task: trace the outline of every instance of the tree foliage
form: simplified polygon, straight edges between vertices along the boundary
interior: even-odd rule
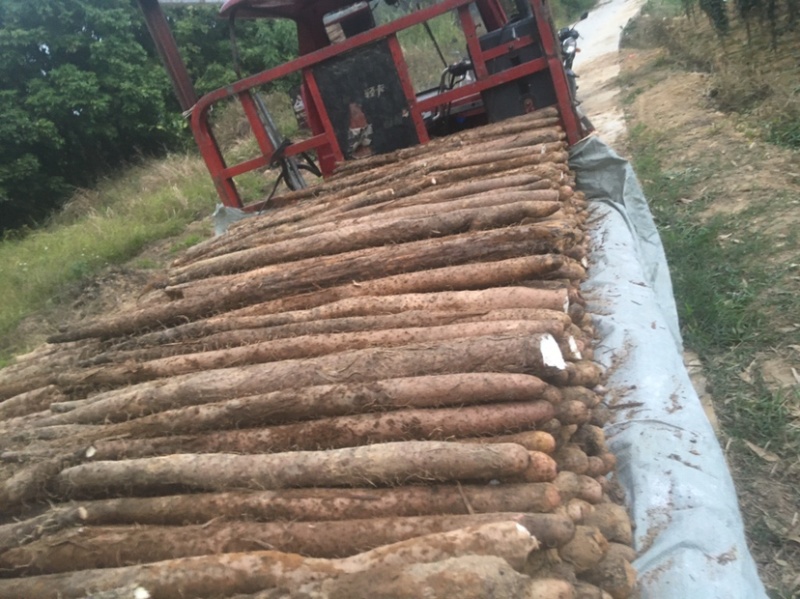
[[[168,78],[156,55],[135,0],[1,0],[0,5],[0,231],[38,222],[59,206],[75,187],[91,185],[97,178],[123,162],[178,146],[187,139]],[[168,13],[176,38],[200,93],[234,81],[227,23],[216,18],[216,8],[208,6],[174,7]],[[293,25],[285,23],[252,22],[238,25],[243,71],[256,72],[296,56]]]
[[[167,13],[172,29],[198,93],[205,93],[223,86],[238,78],[235,71],[230,35],[230,23],[217,18],[218,7],[211,5],[181,6],[169,7]],[[297,56],[297,45],[295,27],[290,21],[258,20],[242,20],[235,23],[236,43],[238,58],[242,74],[247,75],[278,65]]]
[[[723,35],[728,33],[730,26],[725,0],[699,0],[699,6],[706,14],[711,21],[714,27],[718,33]]]
[[[104,169],[117,164],[133,151],[150,152],[164,144],[175,142],[177,131],[168,127],[165,89],[167,82],[163,72],[154,68],[148,53],[136,40],[134,33],[139,26],[129,0],[7,0],[0,4],[0,146],[0,204],[5,228],[41,218],[62,200],[71,187],[89,184]]]
[[[730,4],[725,0],[681,0],[689,13],[696,2],[710,20],[718,34],[725,36],[731,29],[731,5],[735,11],[735,16],[745,25],[749,42],[753,36],[752,24],[756,23],[760,26],[760,30],[768,35],[774,49],[777,45],[782,34],[796,35],[798,8],[800,0],[736,0]]]

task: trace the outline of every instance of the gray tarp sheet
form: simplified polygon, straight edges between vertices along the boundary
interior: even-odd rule
[[[646,200],[630,165],[596,137],[590,137],[573,147],[570,163],[578,175],[578,186],[590,200],[593,244],[589,279],[584,288],[599,338],[594,358],[609,370],[608,388],[615,402],[632,406],[615,411],[615,418],[606,428],[609,444],[618,457],[618,478],[626,493],[635,528],[636,563],[643,599],[758,599],[767,598],[745,540],[735,489],[719,443],[694,390],[682,360],[682,345],[671,283],[661,242]]]
[[[220,203],[216,207],[212,217],[216,237],[226,232],[229,226],[233,223],[248,217],[256,215],[258,213],[249,213],[237,208],[227,207]]]

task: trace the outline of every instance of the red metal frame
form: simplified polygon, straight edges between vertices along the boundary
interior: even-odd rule
[[[190,109],[198,100],[190,77],[178,49],[168,23],[157,0],[138,0],[145,19],[146,24],[160,56],[171,79],[175,93],[181,107],[185,111]]]
[[[477,79],[480,80],[488,77],[488,72],[482,50],[481,50],[474,22],[469,9],[469,5],[461,5],[458,9],[458,13],[462,28],[465,34],[468,50],[473,64],[473,68]]]
[[[444,0],[439,3],[354,36],[334,45],[329,45],[304,53],[298,58],[216,90],[195,101],[191,109],[191,129],[223,203],[228,206],[243,207],[233,180],[236,176],[267,166],[272,160],[275,151],[262,127],[252,93],[258,87],[295,72],[302,72],[304,84],[303,96],[310,125],[314,134],[311,138],[294,143],[285,148],[284,155],[289,156],[316,149],[323,174],[328,175],[344,157],[312,72],[312,67],[356,48],[386,39],[393,59],[419,140],[424,144],[430,139],[422,115],[444,105],[474,102],[482,91],[545,70],[549,70],[556,92],[557,104],[569,143],[575,143],[583,136],[581,126],[570,96],[558,49],[555,33],[546,0],[529,0],[535,17],[544,57],[525,62],[501,72],[489,75],[486,62],[535,42],[529,35],[486,51],[481,50],[469,4],[476,3],[489,30],[498,29],[506,20],[499,3],[494,0]],[[416,97],[397,36],[398,32],[454,10],[458,11],[477,81],[422,100]],[[260,155],[235,165],[227,166],[213,135],[209,121],[209,110],[215,103],[235,97],[240,101],[258,142]],[[157,44],[167,67],[183,102],[192,99],[185,84],[189,79],[181,62],[176,63],[177,52],[170,34],[169,40],[162,39]],[[154,36],[162,35],[157,0],[139,0]],[[300,37],[307,26],[312,30],[307,21],[297,21]],[[304,50],[310,50],[312,42],[305,39]],[[326,5],[338,2],[345,3],[350,0],[329,0]],[[308,15],[311,11],[304,9],[297,14]],[[262,203],[244,208],[252,209]]]
[[[388,38],[389,48],[395,64],[405,97],[409,104],[412,119],[414,123],[417,135],[420,143],[427,143],[429,139],[428,133],[422,116],[422,112],[414,109],[417,103],[417,99],[403,54],[402,50],[395,34]]]
[[[557,104],[563,127],[567,136],[567,140],[570,145],[577,143],[583,136],[582,127],[569,90],[565,72],[562,65],[556,35],[556,31],[550,10],[545,0],[529,0],[537,23],[541,42],[548,65],[550,74],[557,94]]]
[[[321,93],[311,70],[305,68],[303,75],[306,90],[311,99],[314,116],[309,120],[313,130],[322,132],[315,137],[321,138],[321,145],[313,147],[319,150],[320,167],[324,173],[331,172],[337,162],[344,162],[344,156],[337,142],[334,127],[325,108]],[[310,108],[307,104],[307,113]]]

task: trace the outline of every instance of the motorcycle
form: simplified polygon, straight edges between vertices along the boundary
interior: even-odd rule
[[[582,14],[577,22],[571,26],[560,29],[558,33],[558,38],[561,44],[562,62],[567,78],[571,96],[575,102],[577,99],[577,90],[578,88],[576,80],[578,76],[573,69],[573,65],[576,53],[580,51],[577,44],[577,39],[581,36],[575,28],[578,22],[582,21],[588,17],[588,10]]]

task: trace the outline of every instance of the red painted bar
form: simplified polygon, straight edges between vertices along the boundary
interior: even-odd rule
[[[429,135],[420,111],[414,109],[416,102],[416,94],[412,84],[400,45],[395,34],[387,39],[389,47],[401,84],[405,97],[408,102],[410,115],[413,120],[420,144],[429,142]]]
[[[208,169],[220,198],[224,205],[231,207],[241,208],[242,204],[241,198],[233,181],[223,175],[226,165],[223,157],[214,137],[206,127],[202,127],[194,120],[200,116],[192,112],[192,131],[199,149]]]
[[[475,29],[475,25],[468,5],[458,7],[458,12],[464,34],[466,38],[468,48],[472,61],[475,73],[478,80],[486,78],[488,73]]]
[[[172,82],[174,91],[177,97],[182,110],[186,111],[192,108],[197,101],[197,96],[190,77],[180,54],[168,23],[162,11],[158,0],[139,0],[139,5],[145,18],[146,24],[159,54]]]
[[[539,2],[530,2],[536,21],[542,45],[556,92],[558,109],[567,138],[570,145],[578,142],[581,138],[581,126],[570,97],[568,85],[555,38],[554,27],[551,27],[552,19],[549,9],[545,4],[546,0]]]
[[[221,171],[220,175],[228,180],[245,173],[268,166],[270,162],[268,158],[262,155],[226,168]]]
[[[486,66],[487,61],[534,43],[532,36],[526,36],[482,53],[469,6],[472,0],[445,0],[438,4],[359,34],[333,45],[327,46],[272,69],[267,70],[212,92],[199,99],[193,107],[191,121],[196,140],[225,205],[242,206],[232,177],[266,165],[274,150],[261,126],[255,104],[248,90],[302,69],[308,99],[306,110],[315,113],[323,133],[289,146],[286,150],[287,157],[317,148],[323,172],[329,173],[331,164],[344,161],[344,156],[310,67],[351,50],[385,38],[389,46],[420,142],[425,144],[429,139],[422,114],[442,105],[477,99],[481,91],[547,69],[554,84],[559,112],[570,143],[574,143],[581,138],[580,122],[569,95],[569,90],[561,62],[546,0],[531,3],[545,57],[524,63],[500,73],[489,75]],[[394,33],[454,10],[458,11],[478,81],[418,102],[402,51]],[[252,127],[263,155],[228,168],[209,129],[208,112],[211,104],[233,95],[238,95],[250,122],[259,124]],[[501,15],[492,13],[489,17],[490,21],[499,19]],[[139,0],[144,4],[153,0]]]
[[[320,91],[313,75],[310,69],[306,69],[303,74],[307,90],[311,96],[317,108],[317,113],[323,126],[323,130],[336,162],[344,161],[344,156],[336,138],[335,131],[323,102]]]
[[[325,47],[273,68],[259,73],[238,81],[228,86],[213,91],[199,99],[195,110],[205,111],[211,104],[224,98],[272,81],[301,69],[305,69],[334,56],[341,54],[352,49],[391,35],[403,29],[413,26],[462,6],[470,4],[473,0],[444,0],[442,3],[420,10],[389,23],[372,29],[366,32],[358,34],[339,43]]]
[[[535,42],[531,36],[523,36],[504,45],[482,51],[482,56],[485,62],[486,61],[492,60],[526,46],[532,45]]]
[[[320,134],[307,139],[292,143],[292,145],[288,146],[284,153],[287,156],[294,156],[320,147],[329,144],[329,140],[325,134]]]
[[[265,130],[254,99],[249,90],[238,94],[238,96],[250,124],[251,129],[256,139],[263,156],[271,158],[275,150]]]

